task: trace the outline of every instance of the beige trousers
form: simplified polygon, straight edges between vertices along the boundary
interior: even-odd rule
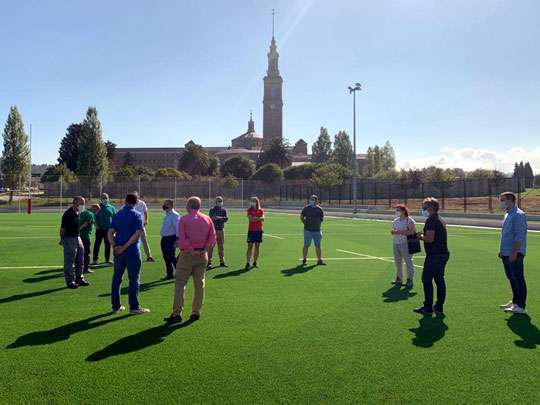
[[[396,244],[393,245],[393,251],[395,260],[396,270],[396,277],[401,280],[411,280],[412,281],[414,277],[414,266],[412,256],[413,255],[409,254],[407,241],[402,243]],[[403,277],[402,271],[403,265],[403,260],[406,264],[407,270],[407,278],[405,279]]]
[[[194,294],[192,306],[192,314],[199,315],[204,301],[205,272],[208,261],[207,256],[193,255],[187,252],[181,252],[176,267],[176,274],[175,289],[173,309],[173,315],[181,315],[184,307],[184,297],[186,285],[190,277],[193,276],[194,290]]]
[[[220,261],[221,262],[225,261],[224,260],[224,230],[216,230],[216,243],[210,247],[208,256],[210,261],[212,260],[213,255],[213,251],[215,247],[216,244],[217,244]]]

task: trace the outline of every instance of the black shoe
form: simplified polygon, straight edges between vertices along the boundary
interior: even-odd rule
[[[89,269],[87,269],[82,272],[86,274],[94,273],[94,271]]]
[[[253,267],[254,268],[258,268],[257,262],[253,262],[252,268]]]
[[[208,269],[206,270],[212,269],[212,265],[211,261],[209,261],[206,268]]]
[[[162,280],[169,280],[174,279],[174,276],[172,274],[169,274],[165,275],[165,276],[160,279]]]
[[[243,268],[247,271],[250,270],[251,267],[249,263],[246,263],[245,268]]]
[[[436,306],[433,307],[433,312],[435,312],[437,314],[443,314],[443,309]]]
[[[325,266],[326,264],[324,261],[320,260],[318,260],[317,263],[317,265],[320,265]]]
[[[228,266],[225,262],[221,262],[220,264],[220,268],[221,267],[227,268]]]
[[[164,320],[166,323],[171,324],[181,323],[182,321],[182,317],[179,315],[170,315],[169,317],[165,317]]]
[[[302,262],[303,267],[304,266],[307,265],[307,261],[305,258]]]
[[[73,282],[66,284],[67,288],[72,289],[77,289],[79,285],[77,283]]]
[[[82,278],[76,281],[76,283],[80,286],[89,286],[90,284],[89,282]]]
[[[155,262],[155,259],[151,256],[147,258],[147,262]]]
[[[200,315],[198,314],[191,314],[189,319],[191,320],[189,321],[196,321],[200,319]]]
[[[416,308],[412,311],[423,315],[432,315],[434,310],[426,308],[423,306],[420,307]]]

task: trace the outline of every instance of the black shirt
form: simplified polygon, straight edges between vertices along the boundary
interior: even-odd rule
[[[440,219],[439,215],[433,214],[426,220],[424,228],[424,233],[429,230],[433,230],[435,234],[433,242],[429,243],[424,240],[424,247],[427,255],[431,255],[448,254],[447,239],[447,231],[445,226]]]
[[[319,232],[321,228],[321,223],[324,217],[323,210],[319,206],[307,205],[302,210],[301,214],[304,218],[304,229],[308,231],[315,232]]]
[[[79,237],[79,214],[71,207],[65,211],[62,217],[61,227],[65,230],[64,237]]]

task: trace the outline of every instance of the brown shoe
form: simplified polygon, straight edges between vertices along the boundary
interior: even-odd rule
[[[192,321],[196,321],[200,319],[200,314],[191,314],[189,319]]]

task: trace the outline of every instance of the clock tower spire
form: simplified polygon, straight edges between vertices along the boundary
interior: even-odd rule
[[[274,19],[275,13],[272,9],[272,37],[268,54],[267,53],[268,61],[267,73],[264,79],[263,118],[263,133],[264,145],[273,139],[283,139],[282,126],[282,110],[283,106],[282,95],[282,88],[283,80],[280,74],[278,65],[279,55],[274,34]]]

